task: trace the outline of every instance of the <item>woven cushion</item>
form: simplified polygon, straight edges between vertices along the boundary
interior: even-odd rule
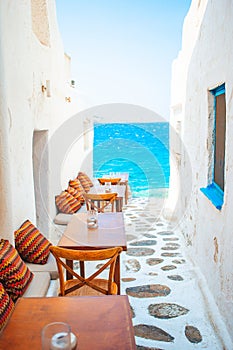
[[[85,191],[86,192],[88,192],[93,185],[91,187],[90,182],[90,181],[86,174],[82,172],[79,172],[78,175],[77,179],[79,180],[81,184]]]
[[[86,183],[90,186],[88,187],[93,187],[94,185],[90,178],[88,176],[85,172],[79,172],[77,177],[78,179],[81,178],[81,179],[86,181]]]
[[[60,212],[68,214],[72,214],[79,210],[81,206],[81,203],[70,194],[68,192],[64,191],[62,191],[60,195],[56,196],[55,200],[57,207],[59,211]]]
[[[4,287],[1,282],[0,285],[0,330],[3,328],[11,314],[13,310],[14,306],[14,305],[13,301],[12,301],[4,288]]]
[[[16,301],[18,297],[22,296],[29,285],[33,277],[33,273],[31,272],[23,261],[15,248],[10,244],[8,240],[0,239],[0,281],[3,285],[6,291],[12,299],[14,301]]]
[[[73,179],[75,180],[70,180],[69,182],[69,186],[74,188],[80,193],[84,193],[85,191],[81,183],[78,178]]]
[[[69,193],[70,194],[82,204],[86,201],[85,200],[82,193],[83,193],[84,189],[83,191],[83,188],[81,192],[74,188],[75,187],[68,186],[68,187],[65,191]]]
[[[44,264],[47,262],[50,252],[49,248],[51,244],[35,226],[27,219],[20,227],[19,229],[14,232],[15,240],[15,246],[20,255],[22,259],[28,262],[36,264]]]

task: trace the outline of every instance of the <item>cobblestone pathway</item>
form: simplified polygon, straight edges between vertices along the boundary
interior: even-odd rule
[[[199,289],[194,267],[185,255],[183,240],[171,227],[167,222],[159,218],[158,204],[150,205],[143,199],[131,199],[124,211],[128,246],[128,250],[121,255],[121,294],[128,294],[130,302],[136,339],[137,349],[146,350],[172,349],[177,350],[202,349],[218,350],[223,348],[211,325],[202,295]]]

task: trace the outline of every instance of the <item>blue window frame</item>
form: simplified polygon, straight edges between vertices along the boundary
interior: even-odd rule
[[[225,84],[223,84],[210,91],[214,98],[213,101],[214,113],[213,134],[212,132],[213,137],[212,141],[213,147],[212,151],[213,153],[213,162],[211,172],[211,183],[205,188],[201,188],[201,190],[211,201],[217,209],[221,210],[224,200],[224,191],[225,181],[224,177],[225,171],[225,146],[226,124],[226,111],[225,88]]]

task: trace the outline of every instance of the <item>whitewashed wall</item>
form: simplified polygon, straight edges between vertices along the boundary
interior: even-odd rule
[[[53,168],[54,160],[58,160],[62,163],[59,153],[54,149],[52,140],[57,132],[79,109],[74,89],[69,86],[70,78],[69,73],[70,58],[64,55],[63,46],[57,24],[55,2],[54,0],[27,0],[19,1],[5,0],[0,2],[0,68],[1,72],[0,87],[0,118],[1,122],[0,155],[0,210],[1,236],[13,242],[13,233],[25,219],[29,219],[41,229],[47,236],[52,228],[52,220],[55,213],[54,196],[60,192],[61,186],[60,179],[62,170]],[[47,96],[48,90],[42,92],[42,85],[46,85],[46,80],[50,80],[50,97]],[[78,119],[76,125],[79,134],[83,133],[83,121]],[[49,145],[45,158],[42,157],[46,139]],[[58,143],[63,146],[63,140],[61,136]],[[77,152],[82,152],[83,144]],[[65,97],[72,97],[69,102]],[[41,158],[45,159],[41,165]],[[64,142],[64,147],[68,146]]]
[[[232,100],[233,92],[233,72],[232,68],[233,56],[233,2],[229,0],[198,0],[193,0],[190,10],[185,20],[183,31],[183,43],[181,52],[173,65],[171,111],[171,122],[173,133],[171,141],[172,156],[178,159],[177,172],[173,170],[171,183],[179,174],[180,189],[178,197],[178,202],[174,211],[174,203],[170,202],[170,208],[173,213],[174,225],[179,225],[185,237],[188,249],[192,258],[199,267],[205,278],[233,341],[233,268],[232,210],[233,206],[233,104]],[[225,181],[225,191],[224,204],[221,211],[217,210],[209,200],[201,193],[200,188],[208,185],[209,153],[207,141],[210,130],[208,123],[208,117],[210,110],[208,104],[208,90],[226,82],[226,111],[227,115],[226,136]],[[174,198],[175,186],[171,189],[170,198]]]

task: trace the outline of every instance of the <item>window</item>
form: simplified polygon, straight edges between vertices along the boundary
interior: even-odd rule
[[[225,166],[225,145],[226,123],[226,111],[225,88],[225,84],[224,84],[210,91],[213,96],[213,124],[212,140],[213,149],[212,147],[213,156],[212,154],[211,175],[211,183],[205,188],[200,189],[211,201],[215,205],[217,209],[221,210],[223,202],[225,179],[224,180]]]

